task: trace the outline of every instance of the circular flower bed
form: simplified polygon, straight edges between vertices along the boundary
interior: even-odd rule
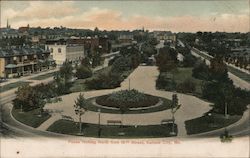
[[[159,98],[154,96],[142,93],[136,90],[132,89],[133,90],[123,90],[107,95],[101,96],[96,98],[96,103],[100,105],[105,106],[119,108],[122,106],[126,106],[128,108],[133,108],[148,107],[156,104],[159,102]]]

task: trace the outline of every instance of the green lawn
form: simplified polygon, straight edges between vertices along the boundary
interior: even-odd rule
[[[101,132],[101,137],[106,138],[144,138],[165,137],[170,137],[170,132],[172,128],[171,124],[167,124],[169,125],[156,125],[140,126],[134,127],[136,126],[127,126],[121,127],[118,125],[102,125],[100,126]],[[77,135],[79,132],[79,127],[78,123],[66,120],[58,120],[48,128],[48,131],[59,133],[74,135]],[[98,125],[92,124],[84,124],[86,123],[82,124],[82,125],[84,136],[89,137],[98,137]],[[175,132],[176,130],[176,125],[175,127]]]
[[[86,86],[84,82],[87,80],[85,79],[78,79],[75,81],[74,82],[71,88],[70,89],[70,90],[72,93],[77,92],[85,91],[87,87]]]
[[[203,133],[206,132],[225,127],[238,121],[241,117],[242,116],[230,116],[229,119],[225,119],[224,115],[218,114],[213,114],[210,117],[206,115],[201,117],[186,121],[185,120],[185,124],[187,132],[188,135],[195,134]]]
[[[49,114],[45,114],[40,117],[38,116],[39,112],[39,109],[35,109],[27,112],[20,113],[20,109],[17,109],[13,108],[12,110],[12,114],[15,119],[21,122],[22,122],[22,123],[35,128],[39,127],[43,122],[50,118],[50,115]]]
[[[203,81],[195,78],[192,75],[192,69],[194,68],[189,67],[187,68],[178,68],[177,71],[176,70],[173,74],[174,81],[178,84],[183,82],[187,79],[189,79],[195,83],[196,87],[195,93],[200,94],[202,93],[202,88],[201,90],[202,84]]]
[[[150,109],[138,110],[129,110],[124,113],[126,114],[133,114],[148,113],[162,111],[168,109],[172,108],[171,107],[171,101],[167,99],[163,98],[160,99],[163,101],[163,104],[156,107],[148,108]],[[91,103],[90,102],[90,101],[95,98],[90,98],[89,100],[88,98],[89,104],[87,107],[87,110],[92,111],[93,111],[97,112],[99,108],[100,110],[101,108],[102,113],[110,113],[119,114],[121,113],[119,109],[115,110],[117,109],[108,109],[100,107],[98,107],[94,105]]]
[[[31,78],[31,80],[43,80],[51,77],[55,75],[54,74],[57,72],[53,72],[49,73],[41,75]]]
[[[22,81],[18,81],[18,82],[7,84],[3,86],[0,86],[0,92],[4,92],[12,89],[17,88],[20,86],[31,83],[31,82]]]

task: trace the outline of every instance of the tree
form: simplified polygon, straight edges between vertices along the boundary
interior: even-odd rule
[[[185,67],[193,67],[197,59],[191,54],[186,54],[185,56],[184,54],[183,65]]]
[[[162,48],[161,48],[158,55],[156,57],[156,65],[157,65],[160,72],[168,72],[176,68],[177,66],[177,53],[174,49],[166,47]]]
[[[68,82],[72,79],[73,75],[73,68],[71,63],[66,61],[66,62],[63,63],[62,68],[61,66],[59,72],[60,78],[61,76],[64,80],[64,82]]]
[[[227,81],[228,80],[227,67],[225,63],[224,63],[222,58],[220,57],[216,57],[211,60],[210,61],[210,65],[209,72],[211,77],[215,80],[221,82]]]
[[[78,98],[77,99],[76,101],[75,99],[74,109],[75,107],[75,114],[78,115],[79,119],[79,134],[83,133],[82,132],[82,126],[81,117],[86,111],[87,102],[86,101],[83,94],[80,93]]]
[[[30,99],[32,88],[32,87],[27,84],[27,85],[20,86],[16,92],[15,91],[16,95],[16,101],[15,99],[14,103],[18,103],[20,107],[22,113],[23,111],[24,106],[31,105],[31,99],[30,101],[31,97]]]

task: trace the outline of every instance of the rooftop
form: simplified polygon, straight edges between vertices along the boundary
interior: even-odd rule
[[[18,49],[14,48],[16,49],[0,49],[0,58],[7,57],[17,56],[32,55],[36,55],[34,54],[38,55],[40,54],[51,53],[48,51],[46,51],[40,48],[16,48]]]

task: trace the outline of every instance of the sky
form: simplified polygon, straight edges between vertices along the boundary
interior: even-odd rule
[[[249,32],[250,26],[249,0],[240,0],[234,1],[230,0],[208,1],[166,1],[162,0],[132,1],[105,1],[99,0],[101,1],[0,1],[1,7],[1,21],[0,26],[5,28],[8,19],[12,28],[17,28],[28,24],[32,27],[59,27],[61,26],[73,28],[78,28],[93,29],[97,27],[101,30],[127,30],[140,29],[143,27],[151,31],[154,30],[162,30],[176,32],[218,31],[233,32]]]

